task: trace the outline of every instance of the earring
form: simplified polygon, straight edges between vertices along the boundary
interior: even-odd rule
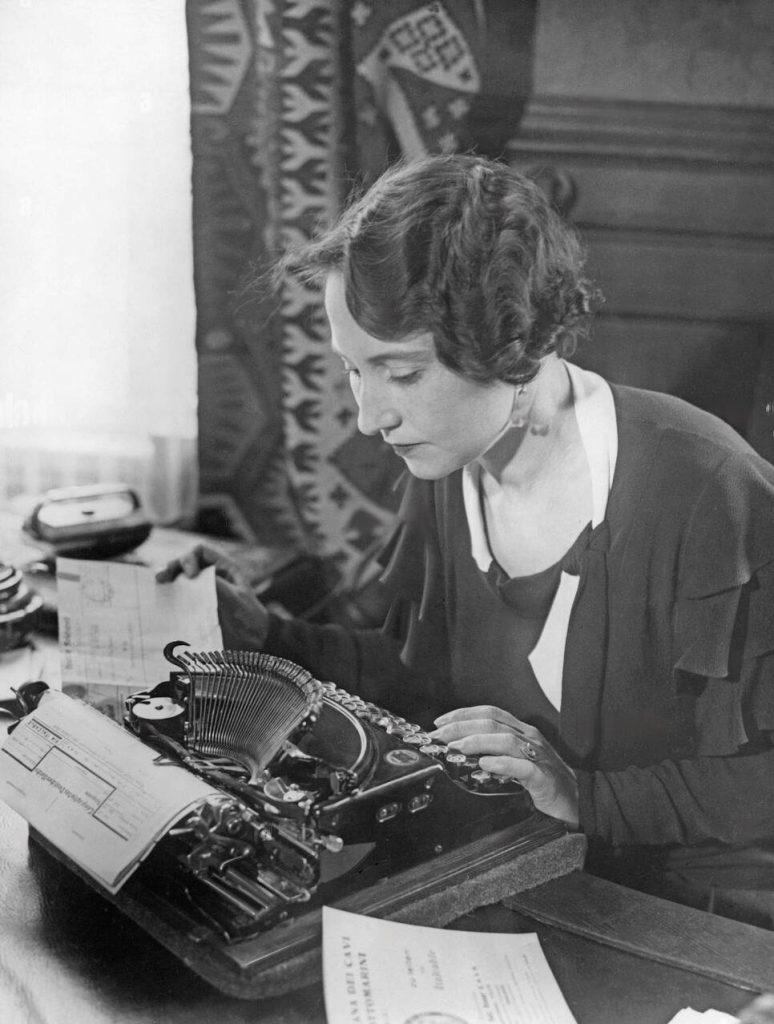
[[[528,424],[528,418],[532,403],[531,401],[524,400],[524,396],[527,391],[527,384],[521,384],[515,391],[513,403],[510,415],[510,422],[512,426],[518,429],[524,429]],[[534,392],[532,397],[534,400]]]
[[[510,424],[517,429],[524,429],[528,428],[531,434],[544,437],[549,431],[549,424],[537,420],[531,415],[537,393],[537,377],[528,383],[519,385],[515,392],[513,404],[510,416]]]

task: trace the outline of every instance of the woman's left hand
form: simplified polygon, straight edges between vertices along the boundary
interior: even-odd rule
[[[482,770],[515,779],[528,791],[537,810],[565,822],[574,828],[578,828],[578,788],[575,774],[537,729],[519,720],[504,710],[491,706],[479,706],[454,710],[435,719],[436,728],[430,735],[434,741],[439,741],[469,756],[481,755],[478,761]]]

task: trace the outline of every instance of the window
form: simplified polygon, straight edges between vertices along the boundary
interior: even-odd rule
[[[0,157],[0,443],[0,501],[67,484],[118,478],[137,487],[151,511],[164,520],[178,516],[193,493],[196,411],[195,310],[193,288],[190,182],[191,168],[187,44],[184,3],[135,0],[12,0],[0,9],[0,127],[4,141]]]

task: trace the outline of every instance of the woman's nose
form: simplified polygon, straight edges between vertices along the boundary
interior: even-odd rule
[[[373,435],[393,429],[400,424],[400,416],[386,391],[378,385],[372,386],[362,385],[355,397],[358,405],[358,414],[357,425],[360,432],[366,435]]]

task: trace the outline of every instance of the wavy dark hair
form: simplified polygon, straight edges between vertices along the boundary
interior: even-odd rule
[[[501,381],[520,385],[536,376],[541,358],[552,352],[569,356],[590,322],[592,299],[598,294],[583,273],[585,254],[575,231],[565,223],[537,184],[505,164],[470,155],[442,155],[398,163],[383,174],[363,195],[352,199],[336,223],[307,244],[283,257],[277,269],[278,279],[288,272],[320,284],[332,271],[343,273],[347,305],[352,316],[365,331],[382,340],[396,340],[431,331],[440,361],[455,372],[481,383]]]

